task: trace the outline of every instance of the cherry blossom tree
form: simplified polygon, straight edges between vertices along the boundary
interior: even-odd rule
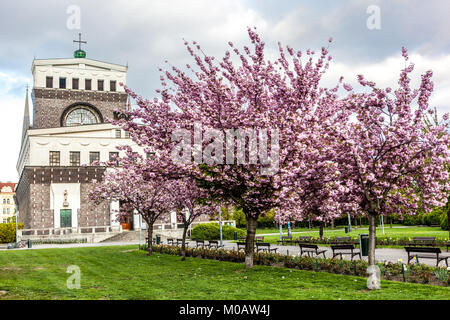
[[[129,132],[133,140],[141,146],[154,148],[158,154],[159,167],[153,166],[149,173],[158,170],[158,174],[175,179],[190,177],[212,198],[233,204],[244,212],[247,222],[245,267],[253,267],[253,249],[258,216],[271,209],[284,206],[291,198],[290,193],[283,190],[292,187],[292,181],[301,174],[306,162],[317,163],[317,153],[311,146],[309,154],[303,150],[308,141],[323,141],[329,133],[323,131],[330,125],[342,117],[334,115],[340,107],[336,93],[339,87],[328,90],[319,86],[319,82],[331,59],[326,48],[322,48],[319,54],[309,50],[303,52],[279,45],[278,59],[272,61],[265,57],[265,44],[254,30],[249,27],[248,32],[251,44],[240,50],[229,41],[230,49],[220,61],[211,56],[206,55],[198,44],[185,42],[186,47],[195,62],[194,66],[188,65],[184,68],[169,66],[166,71],[161,69],[161,89],[156,90],[157,96],[150,100],[143,99],[127,87],[126,92],[138,102],[134,110],[125,112],[125,117],[115,122]],[[281,210],[285,218],[294,213],[290,210]]]
[[[346,89],[351,92],[344,102],[354,112],[355,118],[346,124],[346,128],[339,133],[342,140],[340,147],[344,152],[339,160],[341,170],[348,178],[346,185],[357,200],[360,210],[369,217],[369,265],[375,265],[376,227],[376,220],[379,215],[390,215],[395,213],[399,215],[414,215],[419,207],[428,212],[435,206],[441,206],[446,203],[449,177],[446,167],[449,162],[449,140],[445,123],[425,129],[424,115],[429,111],[429,100],[433,89],[432,72],[428,71],[423,75],[419,89],[411,89],[409,74],[414,70],[414,64],[408,64],[408,53],[403,47],[402,52],[405,62],[405,67],[401,72],[398,83],[399,87],[394,91],[390,88],[380,89],[374,83],[366,80],[362,75],[357,76],[359,83],[370,90],[363,93],[355,93],[351,87],[346,84]]]
[[[168,218],[168,214],[174,209],[174,205],[171,191],[168,187],[169,182],[158,176],[151,176],[143,170],[145,167],[145,162],[139,154],[133,153],[131,147],[125,147],[127,154],[122,158],[118,158],[111,162],[106,164],[107,168],[104,174],[102,181],[95,182],[93,189],[89,192],[89,197],[97,203],[105,201],[121,201],[121,214],[127,215],[131,213],[136,212],[141,215],[147,225],[148,237],[147,241],[148,249],[148,255],[152,255],[153,235],[153,225],[159,219],[163,220]]]

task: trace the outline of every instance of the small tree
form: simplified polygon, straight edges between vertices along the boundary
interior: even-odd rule
[[[167,216],[174,207],[172,200],[170,189],[168,187],[169,182],[156,176],[152,177],[145,173],[142,158],[138,155],[132,152],[131,148],[127,148],[127,154],[124,158],[116,159],[121,167],[114,167],[116,164],[109,163],[107,169],[104,174],[102,181],[94,182],[94,186],[88,196],[97,203],[107,200],[110,201],[118,201],[122,202],[121,213],[127,215],[131,212],[136,212],[141,215],[147,225],[148,237],[147,241],[148,249],[148,255],[152,255],[153,235],[153,225],[159,219],[167,219]]]
[[[420,88],[416,90],[411,90],[409,74],[413,71],[413,64],[406,66],[408,58],[407,51],[403,47],[402,54],[405,60],[405,66],[400,75],[399,88],[393,92],[391,88],[379,89],[374,82],[366,81],[362,75],[358,76],[359,84],[369,88],[371,92],[358,94],[351,92],[343,102],[355,112],[354,121],[350,121],[340,135],[342,139],[341,150],[345,151],[341,158],[341,170],[348,179],[346,184],[358,201],[359,209],[367,214],[369,221],[369,265],[375,265],[376,223],[378,215],[390,215],[394,213],[400,215],[415,214],[419,207],[428,212],[435,206],[441,206],[445,204],[447,197],[445,190],[448,190],[448,173],[446,166],[450,159],[448,134],[444,134],[448,127],[443,124],[425,130],[424,115],[429,109],[428,102],[433,89],[432,72],[428,71],[423,75]],[[348,91],[352,91],[351,87],[346,86]]]

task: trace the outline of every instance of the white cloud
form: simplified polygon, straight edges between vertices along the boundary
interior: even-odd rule
[[[398,87],[398,81],[401,70],[406,65],[399,51],[397,56],[388,57],[380,61],[369,63],[352,64],[335,62],[331,63],[329,70],[322,80],[322,86],[334,87],[342,74],[345,83],[350,83],[357,92],[361,87],[358,83],[356,77],[360,74],[364,75],[365,79],[375,82],[380,87],[390,87],[394,89]],[[433,70],[434,91],[430,100],[430,105],[437,108],[440,114],[450,111],[450,70],[447,65],[450,65],[450,54],[444,54],[436,56],[430,56],[413,53],[409,55],[409,61],[415,64],[413,73],[410,75],[412,88],[418,88],[420,85],[421,75],[428,70]]]

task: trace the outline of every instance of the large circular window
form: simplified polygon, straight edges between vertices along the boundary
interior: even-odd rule
[[[71,108],[66,112],[64,117],[63,124],[65,126],[76,126],[94,124],[101,123],[101,119],[97,112],[89,106],[79,105]]]

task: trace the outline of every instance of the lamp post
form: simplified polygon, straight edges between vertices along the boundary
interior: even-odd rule
[[[221,212],[221,208],[219,205],[219,223],[220,239],[220,244],[221,248],[223,244],[222,241],[222,225]]]
[[[280,241],[282,241],[282,230],[281,217],[280,208],[278,208],[279,223],[280,237]]]
[[[384,227],[384,219],[382,214],[381,217],[382,230],[383,236],[385,234]]]

